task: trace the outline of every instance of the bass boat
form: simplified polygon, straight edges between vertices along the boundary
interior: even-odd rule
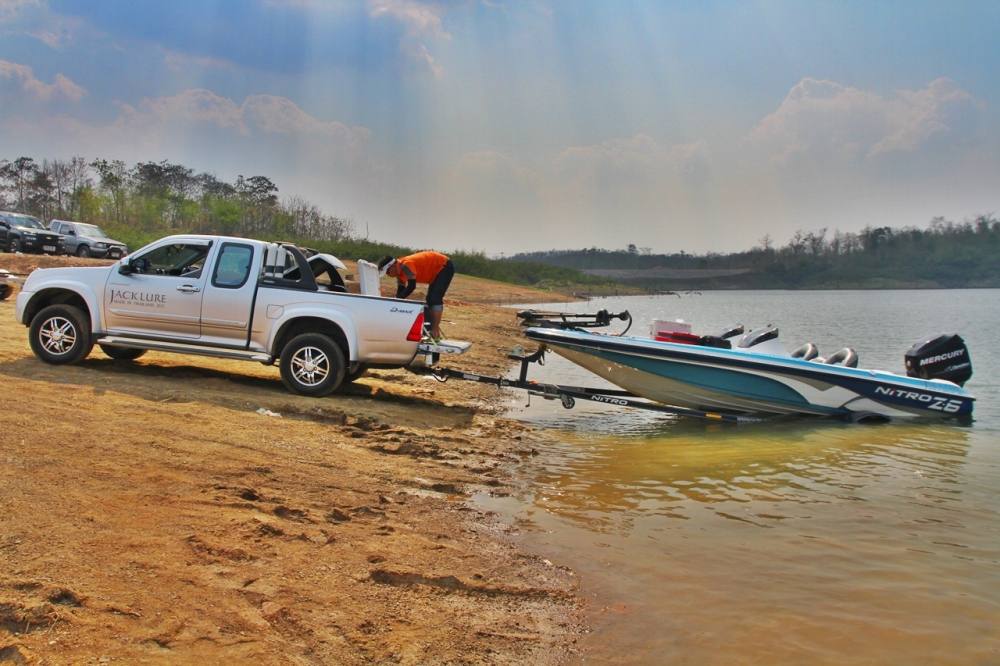
[[[916,418],[950,418],[970,421],[975,400],[962,386],[973,374],[967,346],[959,335],[940,335],[917,342],[904,355],[906,374],[858,368],[858,355],[849,347],[823,359],[815,346],[809,343],[789,353],[778,339],[778,329],[772,326],[746,332],[741,325],[716,336],[691,334],[689,326],[680,322],[653,331],[653,338],[596,333],[586,329],[610,323],[611,318],[630,319],[627,312],[615,316],[603,311],[586,322],[550,312],[527,311],[520,313],[526,336],[569,360],[637,396],[666,405],[739,414],[784,415],[814,415],[845,418],[856,421]]]

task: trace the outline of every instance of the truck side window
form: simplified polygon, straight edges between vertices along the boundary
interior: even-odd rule
[[[136,273],[142,274],[175,276],[196,279],[200,277],[210,245],[176,243],[159,247],[135,259],[131,263]]]
[[[225,288],[239,288],[245,284],[249,276],[253,250],[251,246],[231,243],[225,243],[222,248],[215,269],[212,280],[212,285]]]

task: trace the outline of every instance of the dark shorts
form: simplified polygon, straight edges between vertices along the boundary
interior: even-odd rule
[[[454,266],[449,259],[430,284],[427,291],[426,304],[429,306],[443,306],[443,297],[449,286],[454,275]]]

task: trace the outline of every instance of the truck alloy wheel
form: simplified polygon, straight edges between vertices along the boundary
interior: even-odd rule
[[[20,251],[20,244],[18,240],[12,239],[9,243],[9,253],[15,253]]]
[[[32,319],[29,338],[32,350],[39,359],[50,364],[65,364],[77,362],[88,355],[93,346],[87,316],[77,307],[66,305],[52,305],[43,309]]]
[[[343,353],[338,345],[328,336],[318,333],[305,333],[295,337],[286,344],[280,353],[280,368],[282,380],[286,387],[294,393],[311,396],[321,396],[329,394],[338,388],[343,381],[346,369]]]
[[[76,254],[80,257],[90,257],[90,252],[89,247],[85,245],[80,245],[77,250]]]

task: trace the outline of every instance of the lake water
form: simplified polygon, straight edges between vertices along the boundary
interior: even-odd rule
[[[522,466],[520,487],[510,497],[478,496],[477,501],[512,521],[526,545],[579,573],[582,594],[592,599],[591,633],[581,646],[593,662],[712,664],[1000,664],[1000,355],[996,352],[1000,328],[1000,290],[947,291],[728,292],[600,299],[584,304],[533,306],[568,311],[631,310],[636,334],[644,334],[653,318],[684,318],[699,332],[715,332],[738,321],[752,328],[775,322],[789,348],[813,340],[825,354],[850,345],[859,352],[861,366],[902,372],[903,353],[921,337],[940,332],[958,332],[967,340],[976,374],[966,387],[978,398],[972,426],[941,424],[850,425],[819,421],[734,426],[675,419],[659,414],[580,403],[569,412],[556,402],[512,396],[511,415],[559,435]],[[598,386],[595,377],[551,353],[545,368],[533,369],[533,379]]]

